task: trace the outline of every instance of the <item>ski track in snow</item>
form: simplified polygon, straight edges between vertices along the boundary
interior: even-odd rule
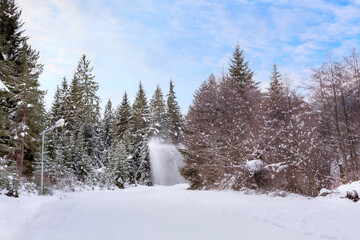
[[[0,235],[2,240],[60,240],[125,239],[138,240],[216,239],[233,240],[238,239],[251,240],[255,239],[300,240],[317,239],[350,240],[360,240],[360,204],[345,199],[333,198],[321,198],[311,199],[293,195],[284,198],[261,195],[246,195],[240,192],[224,191],[185,191],[187,185],[182,184],[169,187],[162,186],[129,188],[124,190],[108,191],[92,191],[65,193],[48,197],[38,196],[26,196],[16,199],[0,196]]]

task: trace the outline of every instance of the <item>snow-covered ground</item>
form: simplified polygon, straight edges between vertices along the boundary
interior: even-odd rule
[[[87,240],[98,239],[109,240],[113,239],[140,240],[212,239],[230,240],[231,239],[257,240],[272,239],[280,240],[313,239],[347,239],[356,240],[360,239],[360,202],[356,203],[349,200],[336,197],[330,197],[311,199],[293,195],[283,198],[264,195],[246,195],[240,192],[194,191],[186,191],[186,185],[177,185],[170,187],[161,186],[151,187],[139,187],[113,191],[92,191],[68,193],[58,193],[53,196],[23,196],[17,199],[0,195],[0,239],[5,240]]]

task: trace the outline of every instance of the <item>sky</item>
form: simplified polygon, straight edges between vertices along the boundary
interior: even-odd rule
[[[138,89],[139,81],[143,84],[149,99],[158,84],[167,95],[170,78],[174,82],[175,90],[181,110],[185,114],[192,101],[194,92],[212,72],[218,77],[222,71],[228,68],[229,60],[236,45],[243,49],[251,69],[256,72],[254,77],[264,91],[268,85],[269,76],[275,61],[281,74],[286,76],[292,88],[300,89],[307,85],[313,68],[319,66],[331,55],[335,58],[346,55],[360,44],[360,0],[342,1],[308,0],[218,0],[180,0],[174,1],[158,0],[18,0],[29,41],[33,48],[40,51],[40,62],[44,64],[44,71],[40,78],[41,88],[48,91],[45,98],[46,106],[50,108],[56,86],[60,84],[64,76],[70,81],[82,54],[87,54],[94,68],[93,72],[99,85],[99,94],[103,107],[110,98],[115,108],[121,101],[125,90],[133,101]]]

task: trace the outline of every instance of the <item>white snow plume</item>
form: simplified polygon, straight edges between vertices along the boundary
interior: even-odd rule
[[[150,152],[150,160],[151,168],[153,179],[154,184],[159,185],[164,185],[168,186],[177,184],[182,183],[186,183],[186,181],[180,174],[179,170],[184,164],[183,159],[180,153],[174,145],[170,144],[166,144],[158,141],[154,139],[151,139],[148,144]]]

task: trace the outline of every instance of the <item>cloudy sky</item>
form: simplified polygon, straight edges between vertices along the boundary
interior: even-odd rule
[[[329,54],[340,56],[347,54],[354,47],[360,47],[360,0],[344,1],[301,0],[218,0],[181,0],[175,1],[155,0],[18,0],[25,25],[26,33],[30,38],[31,45],[40,52],[40,61],[46,66],[40,79],[43,89],[48,90],[46,98],[47,106],[51,105],[55,88],[65,76],[70,80],[80,57],[85,53],[91,59],[95,74],[100,86],[99,94],[104,104],[110,98],[114,105],[119,105],[125,90],[133,100],[141,79],[149,98],[158,84],[167,93],[169,80],[173,79],[178,99],[183,112],[186,113],[188,107],[191,103],[194,90],[212,73],[217,75],[228,67],[228,60],[237,42],[244,51],[251,67],[256,73],[255,77],[265,89],[274,61],[278,64],[280,71],[288,76],[294,88],[306,83],[312,68],[321,64]]]

